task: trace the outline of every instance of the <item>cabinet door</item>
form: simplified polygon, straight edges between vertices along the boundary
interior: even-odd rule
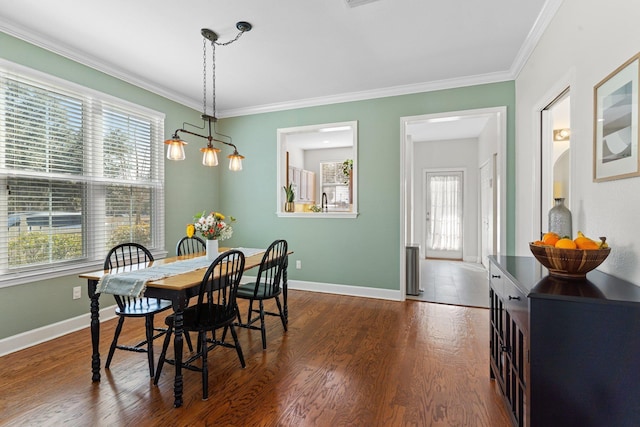
[[[504,314],[503,303],[497,292],[491,286],[490,291],[490,348],[491,354],[490,375],[492,379],[497,379],[501,387],[504,391],[505,382],[504,378],[503,357],[503,328],[504,322],[503,318]]]
[[[526,374],[528,359],[528,348],[525,335],[522,329],[512,316],[509,311],[505,311],[505,345],[504,349],[505,387],[505,396],[509,403],[511,411],[517,426],[524,426],[526,418]]]
[[[305,203],[308,199],[308,195],[307,176],[307,171],[305,170],[301,170],[300,173],[300,195],[299,200]]]

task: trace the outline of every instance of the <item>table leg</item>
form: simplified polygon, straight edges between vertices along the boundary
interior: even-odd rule
[[[287,271],[288,267],[288,255],[285,260],[285,262],[283,272],[283,309],[285,321],[286,324],[288,324],[288,283],[287,281],[288,275]]]
[[[188,300],[184,298],[178,298],[173,300],[174,316],[174,354],[175,368],[174,391],[174,407],[181,407],[183,403],[183,380],[182,369],[183,337],[184,333],[183,326],[183,312]]]
[[[92,345],[92,359],[91,363],[92,371],[92,382],[99,382],[101,377],[100,370],[100,362],[99,345],[100,333],[99,310],[99,298],[100,294],[96,293],[96,289],[98,281],[96,280],[88,280],[88,294],[90,298],[90,310],[91,318],[90,325]]]

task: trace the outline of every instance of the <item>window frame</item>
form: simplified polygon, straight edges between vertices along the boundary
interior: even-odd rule
[[[58,277],[77,274],[100,268],[103,264],[106,251],[103,237],[93,239],[88,231],[96,228],[105,217],[104,193],[110,185],[119,184],[150,189],[151,199],[150,204],[151,244],[149,248],[157,259],[166,256],[164,214],[164,161],[162,140],[164,132],[165,114],[160,112],[66,80],[0,58],[0,92],[5,90],[4,80],[14,78],[19,81],[27,81],[51,92],[58,90],[82,100],[83,120],[83,147],[90,152],[81,175],[71,175],[60,178],[60,174],[43,176],[42,172],[7,168],[4,162],[5,146],[0,147],[0,188],[6,189],[9,178],[16,177],[30,178],[60,179],[64,182],[83,182],[84,194],[82,202],[82,237],[84,250],[81,258],[41,264],[9,268],[8,257],[0,260],[0,288]],[[99,160],[102,156],[103,138],[91,136],[100,126],[102,113],[115,110],[126,115],[128,120],[141,119],[150,126],[149,146],[150,176],[145,180],[111,179],[96,171],[100,169]],[[8,231],[8,195],[6,191],[0,193],[0,252],[8,253],[9,236]],[[5,118],[0,110],[0,145],[6,142],[4,131]]]
[[[355,219],[359,216],[358,205],[358,169],[359,165],[358,156],[358,120],[350,121],[299,126],[277,129],[277,180],[276,215],[280,218],[322,218],[345,219]],[[348,126],[352,131],[351,140],[352,154],[350,157],[353,162],[352,171],[353,205],[351,211],[313,212],[286,212],[284,208],[285,196],[283,188],[287,181],[286,177],[288,164],[287,159],[286,141],[288,136],[300,133],[318,131],[322,129],[330,130],[329,129]]]

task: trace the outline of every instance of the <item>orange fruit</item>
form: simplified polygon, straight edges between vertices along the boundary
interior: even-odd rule
[[[559,239],[555,244],[556,249],[557,248],[570,249],[576,249],[577,247],[575,242],[569,238],[561,238],[563,239]]]
[[[592,240],[586,237],[579,237],[574,240],[574,241],[578,249],[583,249],[588,250],[599,249],[599,244]]]
[[[543,241],[539,240],[537,240],[533,242],[533,245],[539,246],[543,246],[545,245]]]
[[[542,242],[547,245],[554,246],[555,246],[556,242],[560,239],[560,237],[557,233],[553,232],[548,232],[543,235]]]

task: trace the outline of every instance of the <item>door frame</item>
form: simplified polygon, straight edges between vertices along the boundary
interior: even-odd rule
[[[413,221],[413,195],[414,181],[413,177],[414,167],[413,162],[414,142],[407,134],[407,126],[412,122],[437,118],[454,117],[466,117],[482,115],[492,115],[496,121],[497,157],[497,165],[496,176],[498,188],[496,218],[497,227],[495,231],[497,235],[497,243],[496,254],[506,254],[507,246],[506,242],[507,218],[506,211],[507,197],[507,161],[506,157],[507,151],[507,106],[436,113],[416,116],[400,117],[400,238],[399,256],[400,260],[399,282],[401,301],[406,300],[406,245],[414,240]]]

